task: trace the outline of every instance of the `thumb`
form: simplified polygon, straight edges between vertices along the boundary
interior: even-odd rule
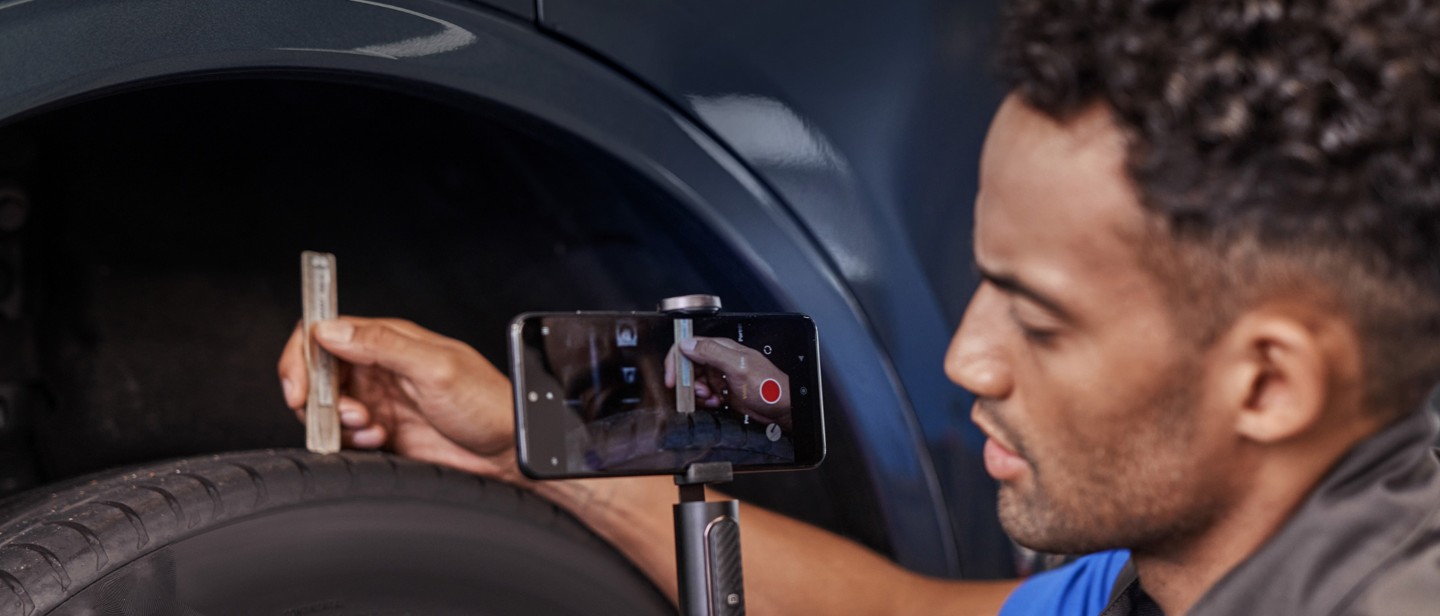
[[[742,354],[712,338],[696,337],[681,341],[678,346],[682,353],[696,363],[711,367],[732,375],[744,369]]]
[[[444,364],[443,348],[401,332],[380,321],[345,317],[337,319],[317,322],[313,330],[315,340],[323,347],[339,358],[356,365],[372,365],[382,367],[412,378],[426,375]]]

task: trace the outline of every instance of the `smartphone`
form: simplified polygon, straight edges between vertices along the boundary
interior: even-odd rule
[[[728,461],[736,472],[814,468],[824,459],[825,441],[817,328],[809,317],[801,314],[737,314],[675,315],[663,313],[578,313],[527,313],[516,318],[510,325],[511,378],[514,386],[519,464],[525,475],[538,479],[683,473],[693,463]]]

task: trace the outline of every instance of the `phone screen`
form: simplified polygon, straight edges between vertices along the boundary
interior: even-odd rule
[[[733,314],[677,316],[647,313],[522,314],[511,326],[512,371],[517,412],[517,435],[522,471],[535,478],[681,473],[693,463],[729,461],[737,471],[806,468],[819,464],[825,453],[817,331],[810,317],[797,314]]]

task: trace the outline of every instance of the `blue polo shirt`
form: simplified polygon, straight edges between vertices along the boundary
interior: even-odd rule
[[[1097,616],[1106,608],[1116,580],[1130,557],[1128,550],[1114,550],[1088,555],[1059,568],[1032,576],[1022,583],[1009,597],[1000,612],[1000,616]]]

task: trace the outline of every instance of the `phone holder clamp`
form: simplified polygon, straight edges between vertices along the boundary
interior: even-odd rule
[[[717,296],[705,294],[694,294],[667,298],[661,301],[656,308],[658,312],[674,314],[713,314],[719,312],[721,308],[721,299]]]

